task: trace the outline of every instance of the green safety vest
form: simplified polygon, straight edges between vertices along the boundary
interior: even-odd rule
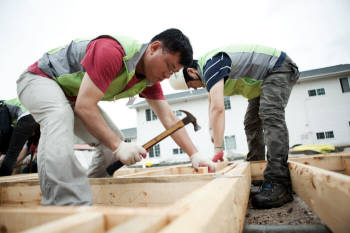
[[[54,49],[46,53],[38,62],[38,67],[45,73],[54,78],[67,96],[73,97],[77,96],[85,72],[84,68],[79,64],[85,55],[86,47],[92,40],[77,39],[73,41],[68,45]],[[112,81],[102,100],[114,100],[133,96],[140,93],[148,86],[150,86],[146,79],[144,79],[135,84],[131,87],[124,91],[122,91],[135,74],[136,65],[142,56],[147,47],[147,44],[140,44],[137,40],[122,36],[101,36],[97,38],[106,37],[112,38],[120,43],[126,55],[123,58],[123,68],[119,75]]]
[[[281,51],[273,48],[257,45],[240,44],[236,45],[231,45],[213,50],[200,57],[198,61],[199,67],[199,73],[203,83],[206,85],[206,83],[203,76],[205,63],[220,52],[226,53],[231,58],[231,70],[229,76],[224,85],[224,96],[241,95],[249,99],[251,99],[260,96],[260,88],[266,75],[275,65],[281,55]]]

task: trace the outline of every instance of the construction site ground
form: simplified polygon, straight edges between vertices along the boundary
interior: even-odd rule
[[[283,206],[278,208],[266,209],[253,209],[252,207],[251,200],[249,200],[248,206],[246,214],[245,224],[253,224],[276,225],[294,225],[307,224],[314,225],[323,224],[321,220],[317,217],[307,205],[307,204],[296,195],[294,193],[294,199],[292,202],[288,203]],[[256,190],[259,188],[253,185],[252,190]]]
[[[316,225],[320,224],[324,225],[319,217],[315,214],[312,211],[304,201],[297,196],[298,195],[293,194],[294,201],[288,203],[283,206],[278,208],[264,209],[252,209],[251,198],[249,201],[245,220],[245,224],[253,224],[276,225],[299,225],[303,224]],[[308,154],[290,154],[289,157],[300,157],[310,155]],[[258,191],[259,187],[251,185],[251,192]],[[350,151],[349,145],[347,145],[341,150],[345,152]]]

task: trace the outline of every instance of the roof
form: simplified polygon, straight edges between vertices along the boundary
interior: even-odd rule
[[[326,76],[349,72],[349,76],[350,74],[350,64],[341,64],[339,65],[333,66],[315,69],[300,72],[300,76],[299,81],[311,80],[326,77]],[[166,100],[170,103],[172,103],[186,101],[187,99],[200,98],[207,95],[208,91],[204,88],[199,89],[191,91],[185,91],[167,95],[165,95]],[[147,106],[149,105],[144,100],[130,106],[130,108],[137,108]]]
[[[172,103],[186,101],[187,99],[200,98],[203,96],[207,96],[208,93],[206,89],[204,88],[200,88],[200,89],[189,91],[185,91],[171,94],[165,95],[165,99],[170,103]],[[149,105],[144,100],[130,106],[130,108],[137,108]]]
[[[137,131],[136,127],[132,128],[128,128],[124,129],[121,130],[123,134],[125,137],[126,138],[136,138],[137,136]]]
[[[300,74],[300,78],[302,79],[311,78],[317,76],[323,76],[331,74],[335,74],[345,72],[350,72],[350,64],[341,64],[339,65],[315,69],[304,71],[303,70]]]

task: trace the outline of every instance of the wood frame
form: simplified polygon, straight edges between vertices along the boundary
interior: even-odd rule
[[[241,232],[243,228],[244,218],[249,196],[249,191],[251,179],[249,162],[236,162],[229,165],[225,163],[217,163],[217,173],[208,173],[206,168],[201,168],[197,173],[191,167],[185,166],[154,169],[148,171],[140,170],[112,178],[96,179],[89,179],[93,192],[95,205],[90,207],[40,207],[41,196],[37,177],[32,175],[26,179],[22,177],[0,178],[0,229],[5,232],[17,232],[21,231],[32,232],[153,232],[176,232],[187,231],[189,226],[191,232],[202,232],[206,229],[221,229],[216,232]],[[199,217],[208,219],[193,225],[191,219],[197,218],[202,212],[206,214]],[[216,216],[224,214],[221,220],[229,224],[217,223]]]
[[[149,169],[122,169],[114,174],[114,178],[90,179],[94,197],[94,206],[85,207],[44,207],[40,206],[41,197],[37,175],[23,175],[0,178],[0,228],[2,232],[91,232],[160,232],[164,233],[177,232],[242,232],[248,200],[251,180],[262,179],[266,161],[250,162],[239,161],[230,164],[226,162],[217,164],[217,173],[211,174],[205,167],[196,172],[190,166],[161,167]],[[347,232],[350,227],[350,152],[289,158],[289,167],[294,190],[310,207],[333,232]]]

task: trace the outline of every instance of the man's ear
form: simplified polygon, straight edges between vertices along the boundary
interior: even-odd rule
[[[199,79],[199,75],[197,69],[193,68],[187,68],[187,73],[194,79]]]
[[[151,54],[152,54],[159,49],[163,48],[162,47],[162,43],[159,41],[153,41],[149,46]]]

